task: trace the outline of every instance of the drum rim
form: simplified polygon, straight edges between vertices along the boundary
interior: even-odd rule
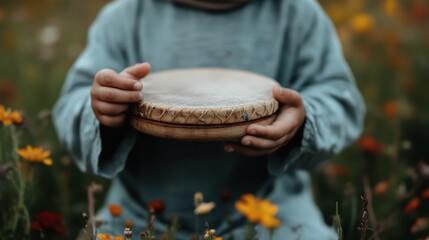
[[[264,125],[268,125],[275,121],[276,115],[271,115],[252,121],[221,125],[193,125],[177,124],[165,123],[147,119],[140,118],[136,116],[130,116],[129,121],[132,127],[139,131],[156,137],[192,141],[220,141],[240,138],[246,135],[246,130],[249,125],[254,123]]]

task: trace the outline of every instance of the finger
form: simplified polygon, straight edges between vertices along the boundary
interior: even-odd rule
[[[102,125],[110,127],[119,127],[123,125],[125,120],[125,114],[121,115],[115,116],[102,115],[99,115],[98,118],[97,118]]]
[[[149,63],[139,63],[124,69],[121,73],[121,75],[126,75],[124,76],[130,77],[136,80],[138,80],[144,77],[150,73],[151,67]]]
[[[246,132],[247,134],[258,137],[263,138],[274,140],[280,139],[282,137],[287,133],[287,129],[283,124],[275,123],[275,122],[279,120],[277,118],[271,125],[267,125],[251,124],[251,125],[247,127]]]
[[[112,103],[132,103],[140,101],[142,98],[140,92],[141,91],[127,91],[119,89],[107,87],[100,87],[93,91],[95,91],[94,96],[99,100]]]
[[[128,110],[129,106],[128,104],[116,104],[105,102],[100,101],[96,101],[93,105],[93,109],[99,113],[99,114],[104,115],[114,116],[118,115],[123,114]]]
[[[120,89],[125,90],[134,90],[138,91],[141,90],[142,86],[141,82],[134,79],[131,79],[128,77],[123,76],[110,69],[103,69],[98,72],[95,77],[95,81],[101,86],[111,87]]]
[[[248,147],[243,146],[239,144],[233,143],[227,143],[224,147],[225,151],[231,153],[236,153],[242,155],[250,156],[252,157],[256,157],[260,156],[267,155],[275,151],[277,149],[265,149],[263,150],[259,149],[255,149]]]
[[[273,87],[273,94],[274,98],[282,104],[285,105],[291,105],[295,106],[302,103],[302,100],[300,94],[296,91],[291,89],[285,88],[282,87],[277,85],[278,86]]]
[[[246,135],[241,139],[241,143],[243,146],[250,147],[258,149],[271,149],[278,148],[282,146],[287,143],[290,137],[286,135],[282,137],[277,140],[273,140],[264,138],[256,137],[250,135]]]

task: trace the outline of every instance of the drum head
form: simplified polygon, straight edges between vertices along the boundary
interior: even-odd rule
[[[246,127],[253,122],[259,122],[263,124],[270,124],[274,119],[274,114],[278,109],[278,102],[272,97],[272,88],[279,83],[267,77],[254,73],[238,70],[215,68],[193,68],[164,71],[150,74],[141,80],[143,85],[143,100],[134,106],[130,123],[138,130],[155,136],[188,140],[214,140],[229,139],[244,136]]]

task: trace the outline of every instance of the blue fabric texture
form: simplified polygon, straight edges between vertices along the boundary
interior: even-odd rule
[[[310,179],[308,172],[323,161],[332,157],[357,138],[361,131],[365,110],[364,104],[342,52],[334,27],[316,0],[254,0],[234,11],[210,12],[175,5],[163,0],[119,0],[106,4],[90,28],[87,46],[70,70],[59,99],[54,108],[54,121],[60,139],[73,156],[79,168],[83,171],[114,179],[105,204],[121,204],[124,209],[123,217],[134,221],[137,225],[135,229],[144,228],[147,202],[157,199],[165,200],[167,208],[166,212],[158,218],[156,229],[161,233],[168,222],[171,213],[178,213],[180,224],[179,239],[189,239],[189,234],[194,231],[193,196],[196,191],[203,191],[206,201],[214,201],[219,205],[206,219],[219,235],[228,236],[234,232],[238,240],[240,231],[245,231],[245,221],[237,212],[232,215],[232,226],[226,223],[219,193],[225,189],[232,193],[232,202],[225,205],[233,209],[233,201],[245,193],[252,193],[269,199],[279,206],[279,217],[284,224],[276,233],[274,239],[337,239],[335,231],[325,225],[319,211],[312,200]],[[224,142],[186,142],[152,137],[140,133],[130,127],[126,129],[126,135],[114,153],[101,160],[102,151],[99,124],[90,106],[90,91],[95,74],[101,69],[109,68],[119,72],[125,68],[140,62],[149,62],[152,66],[152,72],[176,68],[199,67],[219,67],[240,69],[255,72],[275,79],[283,86],[298,91],[303,97],[306,113],[306,120],[303,130],[303,136],[296,145],[287,146],[268,156],[253,158],[226,153],[222,150]],[[104,207],[98,215],[108,221],[99,231],[121,234],[123,224],[115,224]],[[260,239],[267,239],[267,231],[260,229]]]

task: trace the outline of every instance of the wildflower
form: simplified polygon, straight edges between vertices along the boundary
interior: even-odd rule
[[[273,204],[269,201],[265,199],[257,198],[251,194],[244,194],[235,204],[236,209],[244,215],[251,223],[260,224],[269,229],[274,229],[280,226],[280,220],[274,217],[277,213],[278,209],[276,205]]]
[[[389,185],[387,181],[381,181],[379,182],[375,185],[374,190],[375,195],[382,195],[386,193],[388,189]]]
[[[196,207],[202,203],[203,201],[203,194],[200,192],[196,192],[194,195],[194,204]]]
[[[372,16],[368,14],[362,13],[363,14],[359,14],[354,17],[351,22],[352,29],[358,33],[367,33],[371,31],[374,28],[375,22]]]
[[[124,221],[124,226],[127,228],[133,228],[135,224],[133,224],[135,223],[131,220],[128,219]]]
[[[158,215],[163,213],[165,209],[165,203],[161,200],[156,200],[149,202],[148,206],[149,210],[152,214]]]
[[[131,228],[126,227],[124,230],[124,234],[125,238],[131,238],[133,234],[133,233],[131,229]]]
[[[118,217],[122,214],[122,210],[121,206],[113,204],[109,205],[108,207],[110,214],[114,217]]]
[[[386,102],[385,101],[383,108],[384,110],[384,114],[387,118],[391,119],[395,118],[398,114],[399,109],[398,102],[394,100],[390,100]]]
[[[364,151],[375,155],[380,153],[384,151],[385,147],[386,146],[382,143],[378,142],[375,138],[368,136],[367,136],[359,139],[358,144],[359,147]]]
[[[398,6],[396,5],[398,5],[397,0],[385,0],[384,6],[384,10],[388,16],[393,16],[396,11]]]
[[[329,176],[336,177],[346,177],[349,175],[349,171],[346,167],[339,165],[330,165],[326,166],[324,170],[325,170],[325,174]]]
[[[194,214],[199,215],[205,215],[209,213],[215,208],[216,204],[213,202],[202,202],[196,208],[195,207]]]
[[[125,239],[121,236],[116,236],[115,235],[114,240],[123,240]]]
[[[421,200],[417,198],[414,198],[410,200],[405,207],[404,210],[405,213],[410,213],[412,212],[420,206],[421,202]]]
[[[29,162],[42,163],[46,165],[46,166],[50,166],[54,163],[50,157],[50,151],[46,151],[41,147],[34,147],[27,145],[26,148],[22,148],[17,150],[18,155],[25,160]]]
[[[416,233],[421,231],[427,228],[428,228],[429,224],[428,219],[423,217],[420,217],[416,219],[415,223],[411,226],[410,231],[412,233]]]
[[[65,235],[66,233],[65,227],[63,225],[63,221],[64,219],[62,215],[55,213],[47,211],[43,211],[43,212],[38,213],[36,217],[36,220],[31,223],[31,230],[40,232],[41,230],[45,233],[52,233],[61,235]]]
[[[429,199],[429,188],[428,188],[424,190],[421,195],[423,199]]]
[[[113,240],[111,235],[109,234],[100,233],[98,234],[97,235],[97,239],[102,240]]]
[[[207,229],[204,234],[204,239],[211,239],[213,238],[216,231],[214,230],[216,229]]]
[[[413,1],[410,11],[412,18],[418,23],[422,24],[427,23],[427,22],[429,19],[429,8],[428,4],[423,1]]]
[[[13,111],[9,109],[5,109],[4,106],[0,105],[0,121],[4,126],[8,126],[14,123],[17,124],[21,124],[23,121],[22,115],[17,111]]]

